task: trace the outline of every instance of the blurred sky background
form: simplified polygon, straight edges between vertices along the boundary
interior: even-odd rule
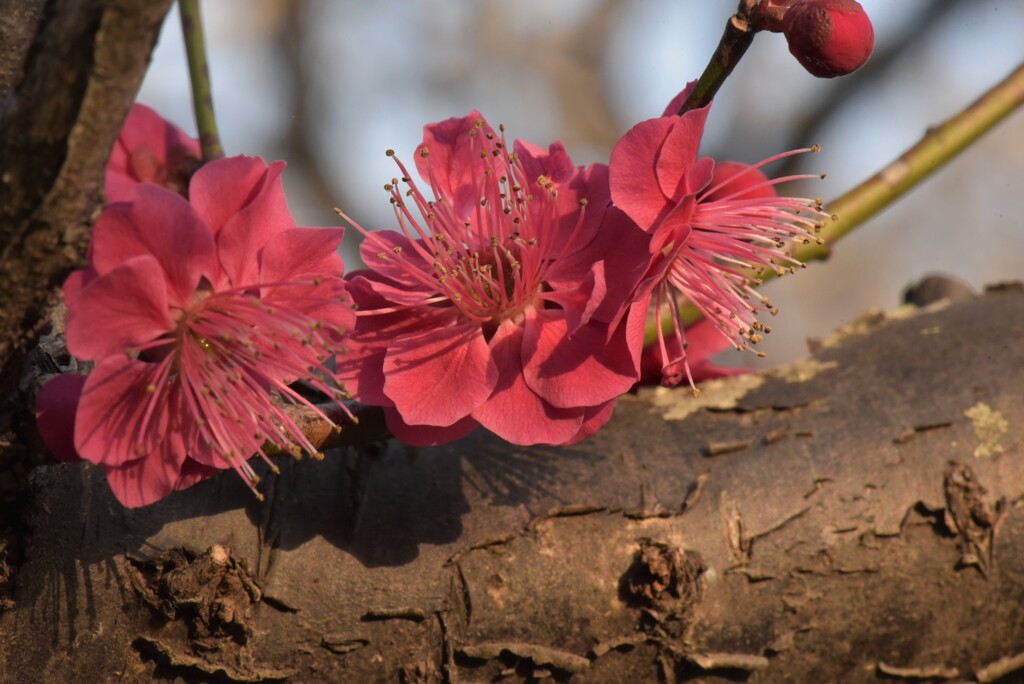
[[[543,146],[561,138],[578,164],[607,161],[614,142],[637,121],[659,115],[670,98],[704,69],[736,0],[400,0],[216,0],[203,3],[214,95],[225,150],[289,161],[284,178],[290,206],[300,225],[337,225],[336,205],[369,229],[395,227],[384,184],[397,173],[383,152],[390,147],[410,163],[424,124],[479,109],[492,124],[505,123],[509,134]],[[832,199],[868,177],[920,139],[926,129],[962,109],[1024,60],[1024,3],[1020,0],[860,0],[876,28],[875,54],[857,76],[828,80],[813,78],[790,56],[782,35],[761,34],[714,102],[701,153],[750,163],[788,149],[820,143],[823,152],[799,158],[799,171],[830,174],[826,180],[787,188],[786,194]],[[806,355],[806,337],[822,337],[868,308],[892,308],[906,285],[935,271],[956,276],[975,286],[1024,277],[1024,113],[1018,112],[922,186],[838,244],[832,258],[765,287],[780,312],[760,348],[769,354],[763,361],[748,353],[725,359],[735,365],[770,366]],[[194,136],[195,132],[177,10],[168,19],[139,98]],[[355,231],[349,231],[343,249],[349,269],[357,268]]]

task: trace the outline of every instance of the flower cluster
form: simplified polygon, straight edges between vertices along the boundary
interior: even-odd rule
[[[591,434],[608,420],[615,398],[637,381],[638,348],[626,338],[627,326],[614,324],[629,292],[628,272],[617,263],[616,231],[641,233],[626,221],[612,222],[606,167],[575,167],[560,142],[543,149],[518,140],[509,147],[503,131],[495,132],[478,112],[427,126],[415,160],[427,194],[399,160],[400,176],[387,185],[401,232],[370,232],[348,219],[365,237],[361,251],[369,269],[348,275],[352,294],[359,307],[357,327],[348,340],[349,354],[339,364],[339,373],[358,400],[384,407],[389,428],[399,439],[417,445],[451,440],[480,425],[515,444],[568,444]]]
[[[339,351],[344,334],[354,323],[354,315],[342,276],[343,265],[336,251],[343,235],[341,228],[297,228],[286,206],[279,177],[285,165],[250,157],[236,157],[210,162],[190,177],[188,200],[167,188],[144,181],[122,189],[122,200],[108,205],[94,228],[87,268],[73,273],[63,287],[69,314],[66,333],[69,352],[97,364],[89,376],[59,376],[44,388],[37,407],[44,436],[66,457],[71,446],[80,457],[104,466],[112,490],[126,507],[147,504],[227,468],[235,469],[254,490],[258,479],[248,460],[254,453],[267,458],[267,444],[285,452],[316,451],[286,410],[285,401],[313,406],[289,385],[301,379],[333,397],[340,394],[326,361]]]
[[[477,112],[429,125],[415,153],[415,174],[393,154],[399,174],[386,185],[399,230],[371,231],[344,217],[365,238],[360,249],[367,268],[344,275],[337,249],[343,230],[298,228],[288,211],[279,178],[285,164],[244,156],[215,161],[196,169],[197,145],[145,107],[133,110],[107,171],[108,205],[94,228],[87,268],[71,274],[65,285],[68,348],[76,357],[96,362],[89,376],[59,376],[43,389],[37,411],[44,437],[57,454],[103,464],[115,495],[128,507],[147,504],[225,469],[234,468],[256,492],[257,477],[247,459],[270,451],[316,452],[290,414],[288,403],[321,411],[293,387],[300,380],[339,401],[344,395],[383,409],[391,433],[408,444],[430,445],[455,439],[480,426],[514,444],[570,444],[591,435],[609,420],[616,398],[642,380],[672,384],[735,372],[711,364],[710,356],[730,345],[744,349],[768,330],[756,317],[771,306],[750,284],[760,268],[780,271],[798,264],[785,250],[787,241],[810,241],[825,216],[818,201],[775,196],[775,184],[795,178],[767,179],[758,164],[719,163],[697,155],[708,107],[674,115],[688,92],[682,92],[660,117],[639,123],[616,145],[609,165],[576,166],[558,141],[546,148],[507,139]],[[706,319],[684,332],[680,295],[697,307]],[[658,343],[643,349],[652,310]],[[663,334],[663,319],[672,319],[672,334]]]
[[[781,158],[813,150],[796,150],[750,165],[698,157],[698,150],[709,106],[675,115],[695,84],[691,84],[669,103],[663,116],[636,124],[618,143],[612,153],[610,169],[611,200],[650,236],[650,258],[645,276],[634,292],[634,302],[653,302],[657,321],[662,321],[664,308],[673,322],[673,339],[666,341],[660,324],[656,326],[665,385],[675,385],[685,376],[693,387],[694,380],[689,364],[678,295],[683,296],[718,327],[723,339],[742,351],[771,330],[757,319],[760,311],[775,312],[768,299],[757,293],[752,287],[767,268],[779,275],[800,264],[785,252],[786,242],[820,240],[814,235],[828,217],[817,200],[775,196],[775,184],[809,177],[791,176],[769,180],[759,168]]]

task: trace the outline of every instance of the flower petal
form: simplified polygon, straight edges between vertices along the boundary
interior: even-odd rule
[[[185,430],[189,416],[176,385],[156,386],[159,364],[147,363],[122,356],[113,356],[101,361],[87,378],[80,398],[75,425],[75,447],[83,458],[94,463],[118,467],[138,460],[153,460],[152,468],[145,471],[167,486],[172,486],[186,457]]]
[[[280,283],[291,280],[306,280],[330,276],[340,277],[344,270],[343,261],[336,251],[341,242],[344,232],[343,228],[295,228],[278,233],[269,239],[259,252],[260,283]]]
[[[350,333],[345,341],[346,351],[336,356],[336,376],[356,399],[363,403],[379,406],[389,406],[394,404],[384,393],[384,380],[383,365],[389,343],[397,337],[425,330],[450,326],[454,320],[454,310],[430,307],[384,314],[369,313],[376,309],[389,308],[391,304],[373,290],[371,277],[373,272],[358,272],[349,275],[347,282],[348,290],[364,315],[358,315],[355,329]]]
[[[146,183],[134,186],[131,203],[114,205],[105,209],[94,229],[91,264],[101,276],[135,256],[150,255],[155,258],[166,277],[169,302],[185,308],[190,302],[202,276],[211,277],[216,271],[215,248],[210,233],[185,199],[166,188]]]
[[[557,408],[546,402],[529,388],[523,376],[522,359],[523,329],[507,320],[500,326],[489,343],[494,360],[501,370],[501,376],[491,396],[471,414],[482,426],[509,442],[520,445],[547,444],[560,444],[572,438],[579,430],[583,420],[584,408],[563,409]]]
[[[478,427],[478,423],[470,417],[463,418],[449,426],[442,427],[419,425],[410,425],[402,420],[401,414],[393,408],[384,407],[386,425],[393,436],[400,441],[411,446],[434,446],[454,441],[467,435]]]
[[[478,111],[474,110],[464,117],[454,117],[424,127],[424,138],[416,152],[416,165],[422,177],[437,188],[446,201],[452,202],[452,208],[458,220],[468,220],[472,211],[479,201],[478,188],[484,168],[479,155],[483,147],[480,137],[494,134],[493,130]],[[430,152],[425,156],[420,152],[426,147]]]
[[[152,454],[148,457],[117,466],[105,465],[105,471],[109,485],[115,496],[126,508],[136,508],[154,503],[177,491],[187,488],[219,473],[219,469],[209,467],[188,459],[181,465],[180,471],[175,467],[167,468],[168,459],[162,454]]]
[[[150,256],[140,256],[131,259],[83,288],[71,304],[66,332],[68,349],[76,356],[83,359],[99,360],[111,354],[123,355],[124,349],[153,340],[174,328],[174,322],[169,312],[164,277],[155,259]]]
[[[421,302],[437,293],[437,287],[428,285],[427,281],[432,281],[434,270],[432,262],[426,260],[419,251],[422,247],[422,243],[413,243],[401,233],[395,231],[383,230],[373,232],[364,239],[360,246],[360,255],[364,263],[368,264],[379,277],[374,278],[370,283],[374,290],[394,304],[413,304]]]
[[[617,400],[613,399],[605,403],[595,407],[590,407],[585,410],[584,418],[579,430],[572,438],[561,444],[561,446],[565,446],[577,443],[596,433],[602,427],[606,424],[611,417],[616,401]]]
[[[712,202],[723,199],[751,199],[772,198],[776,196],[774,186],[767,183],[768,179],[766,175],[759,170],[743,163],[726,161],[715,163],[712,179],[710,185],[710,192],[701,197],[701,202]]]
[[[597,262],[604,261],[605,294],[598,308],[592,315],[596,320],[613,321],[626,301],[630,300],[637,284],[645,274],[651,261],[651,254],[649,250],[650,235],[642,230],[617,207],[610,207],[606,213],[594,240],[586,249],[556,263],[552,269],[546,281],[553,291],[576,288],[587,276]],[[609,269],[606,264],[615,264]]]
[[[499,372],[479,326],[475,324],[463,324],[439,329],[427,329],[393,338],[389,343],[383,366],[384,392],[408,424],[449,426],[468,415],[489,397],[498,381]]]
[[[668,104],[662,114],[663,117],[676,116],[690,94],[695,87],[698,81],[694,80],[688,83]]]
[[[232,287],[245,287],[259,282],[259,249],[273,237],[284,231],[295,229],[296,225],[288,209],[280,178],[286,163],[278,161],[272,164],[253,187],[236,180],[225,187],[235,194],[226,201],[233,206],[245,194],[245,199],[237,211],[229,216],[219,231],[214,229],[220,262]],[[219,160],[203,167],[204,170],[221,162],[231,160]],[[228,168],[220,173],[227,174],[232,169]],[[263,164],[262,160],[256,159],[259,164]],[[247,166],[253,167],[251,160]],[[216,167],[210,173],[218,171]]]
[[[226,222],[251,201],[253,196],[261,187],[268,170],[265,160],[257,157],[243,156],[235,156],[213,161],[203,165],[192,177],[189,189],[189,200],[197,213],[207,225],[212,234],[217,235]]]
[[[527,313],[523,351],[525,379],[530,388],[542,398],[555,406],[565,408],[594,406],[609,400],[628,390],[637,381],[638,373],[624,335],[617,335],[608,340],[607,325],[593,322],[580,328],[568,339],[566,319],[556,310],[544,310]]]
[[[568,325],[568,332],[570,336],[581,326],[589,322],[594,313],[605,299],[607,293],[605,277],[605,261],[598,261],[592,265],[584,277],[573,286],[552,287],[550,291],[540,295],[546,302],[559,305],[564,312]],[[550,278],[546,284],[553,286]]]
[[[38,431],[47,447],[56,458],[63,461],[77,461],[81,459],[74,447],[74,437],[75,415],[82,390],[87,376],[70,373],[66,373],[50,379],[38,395],[35,412]]]
[[[702,162],[701,173],[693,174],[698,161],[698,152],[709,107],[689,111],[681,117],[669,117],[663,120],[674,120],[674,124],[667,133],[662,144],[657,151],[656,162],[656,173],[661,191],[673,203],[698,190],[710,179],[713,163],[710,159]],[[703,184],[695,186],[703,179]]]
[[[653,225],[661,214],[669,198],[662,189],[656,169],[656,162],[660,148],[675,122],[669,117],[640,122],[627,132],[615,146],[612,152],[609,174],[612,201],[644,230]]]

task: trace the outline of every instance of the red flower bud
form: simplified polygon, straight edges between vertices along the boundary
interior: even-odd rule
[[[807,0],[794,3],[786,9],[782,20],[783,32],[787,39],[790,51],[813,76],[828,78],[845,75],[854,71],[864,64],[872,52],[874,39],[873,28],[867,15],[857,0]]]

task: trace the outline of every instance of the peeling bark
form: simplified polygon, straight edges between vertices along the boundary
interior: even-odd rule
[[[417,450],[393,443],[332,453],[323,462],[281,460],[282,477],[268,479],[267,502],[259,504],[230,475],[203,483],[144,510],[122,511],[95,468],[61,464],[35,470],[31,554],[19,572],[13,607],[0,616],[0,667],[13,679],[60,681],[148,681],[154,674],[184,681],[532,681],[843,681],[942,680],[1011,681],[1021,673],[1024,644],[1024,465],[1022,461],[1024,289],[1006,288],[969,301],[865,318],[843,335],[820,344],[814,358],[774,372],[710,382],[699,400],[682,391],[655,390],[622,399],[608,428],[573,448],[513,447],[480,432],[449,446]],[[154,568],[220,557],[212,586],[222,586],[229,566],[251,572],[253,591],[240,578],[227,592],[246,629],[225,628],[222,594],[195,586],[181,595],[199,603],[169,614],[153,582]],[[977,422],[981,403],[1006,429],[979,434]],[[745,442],[742,449],[709,455],[708,443]],[[139,567],[149,568],[149,582],[138,582]]]

